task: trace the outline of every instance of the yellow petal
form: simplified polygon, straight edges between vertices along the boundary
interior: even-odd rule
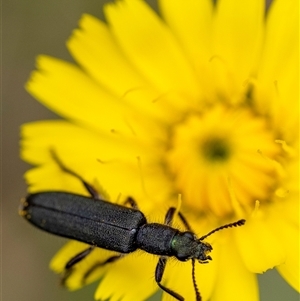
[[[181,46],[187,53],[195,66],[203,65],[203,61],[207,61],[210,59],[211,51],[211,31],[213,7],[213,3],[210,0],[198,1],[189,0],[185,1],[175,0],[171,1],[165,0],[160,0],[159,3],[162,13],[167,23],[174,33],[179,41]]]
[[[278,230],[278,234],[282,239],[282,243],[285,247],[287,255],[286,256],[286,261],[282,264],[277,267],[278,271],[289,284],[296,290],[300,293],[300,277],[299,275],[300,271],[299,256],[300,252],[299,247],[300,242],[299,241],[299,226],[292,225],[287,222],[283,222],[275,228]]]
[[[116,253],[109,251],[97,248],[95,248],[91,253],[86,256],[83,260],[75,264],[69,277],[67,278],[66,285],[70,290],[75,290],[80,288],[84,285],[88,284],[98,279],[110,268],[109,264],[97,268],[86,278],[85,274],[90,270],[97,264],[106,260],[110,257],[116,255]],[[66,264],[73,258],[81,252],[89,248],[90,246],[86,244],[80,242],[74,241],[69,241],[64,247],[59,250],[53,258],[50,263],[50,268],[57,273],[63,273],[65,269]]]
[[[152,201],[148,204],[153,207],[153,202],[164,202],[170,197],[171,185],[161,169],[153,164],[156,151],[148,147],[144,149],[127,141],[110,139],[94,133],[64,121],[51,121],[46,122],[37,122],[22,126],[22,159],[40,167],[29,171],[25,176],[30,185],[30,191],[59,190],[86,194],[81,182],[72,175],[63,172],[54,159],[51,150],[55,152],[64,165],[75,172],[89,183],[97,188],[102,195],[112,201],[117,201],[121,194],[122,198],[132,196],[141,204],[146,198]],[[77,158],[84,158],[82,161]]]
[[[286,260],[286,254],[285,249],[281,242],[277,232],[274,229],[274,224],[279,222],[267,216],[267,212],[259,209],[253,216],[247,219],[247,223],[236,232],[236,241],[244,263],[248,270],[254,273],[261,273],[282,263]]]
[[[156,87],[162,92],[177,91],[187,96],[197,97],[199,93],[195,75],[187,59],[183,53],[173,35],[154,12],[142,1],[138,0],[126,0],[113,5],[112,4],[105,6],[105,13],[113,33],[122,48],[134,66]],[[185,102],[181,102],[180,106],[186,106]],[[174,102],[174,106],[180,104]]]
[[[288,194],[283,200],[279,200],[278,202],[274,204],[270,213],[273,221],[272,225],[273,225],[274,230],[280,239],[280,245],[284,248],[286,255],[284,262],[281,265],[277,266],[278,271],[284,278],[295,290],[300,291],[300,269],[299,256],[300,252],[299,250],[300,246],[299,227],[299,194],[296,198],[292,198]],[[299,188],[299,181],[298,186]]]
[[[295,0],[288,1],[280,0],[273,2],[267,16],[266,32],[265,43],[258,73],[258,83],[255,90],[257,108],[264,114],[267,112],[274,120],[277,127],[284,133],[284,137],[290,141],[298,138],[299,133],[293,129],[299,128],[299,48],[299,2]]]
[[[57,273],[61,273],[64,271],[66,263],[73,257],[77,254],[81,252],[89,247],[90,246],[86,244],[81,242],[74,241],[70,241],[64,245],[56,254],[52,259],[49,265],[51,269]]]
[[[284,139],[290,143],[293,141],[297,141],[299,137],[299,66],[299,40],[296,43],[297,46],[291,49],[290,58],[286,60],[285,69],[283,73],[274,79],[273,86],[275,82],[275,96],[273,100],[271,109],[275,126],[280,130],[283,134]],[[264,88],[268,88],[267,84]],[[274,88],[271,90],[274,91]]]
[[[141,75],[137,73],[115,43],[107,25],[94,17],[90,15],[84,14],[80,21],[80,29],[75,30],[67,45],[70,51],[79,63],[81,65],[96,79],[102,84],[106,86],[115,93],[121,96],[129,89],[135,87],[143,87],[147,84]]]
[[[186,300],[195,300],[195,291],[193,286],[192,275],[192,265],[191,260],[183,263],[170,259],[168,262],[163,279],[162,283],[169,288],[182,296]],[[215,261],[213,261],[208,264],[201,264],[197,262],[195,264],[196,283],[201,294],[202,300],[207,300],[210,298],[215,282],[215,278],[217,273]],[[171,300],[167,293],[163,293],[163,300]]]
[[[286,68],[285,67],[292,57],[294,53],[298,48],[299,33],[298,22],[299,18],[298,1],[294,0],[287,1],[283,0],[275,0],[272,4],[268,13],[267,17],[265,42],[262,56],[259,71],[259,78],[272,81],[279,78],[278,77],[281,73],[285,73]]]
[[[246,268],[235,244],[234,240],[228,239],[223,239],[222,241],[218,240],[218,242],[214,247],[214,258],[217,262],[217,268],[218,270],[216,282],[214,284],[214,291],[211,297],[210,301],[225,301],[223,300],[237,301],[241,300],[241,295],[243,301],[258,301],[259,299],[258,285],[256,276]],[[236,232],[240,231],[242,229],[237,229]],[[231,235],[224,235],[228,238]],[[218,256],[215,254],[218,253]]]
[[[157,289],[157,287],[152,279],[154,274],[156,261],[154,257],[141,253],[139,254],[130,254],[112,264],[109,270],[97,289],[95,295],[95,300],[104,300],[108,299],[111,301],[121,301],[144,300],[150,297]]]
[[[112,131],[129,136],[142,134],[142,137],[147,137],[146,133],[149,133],[149,129],[143,133],[133,131],[143,129],[142,124],[148,124],[151,129],[155,132],[161,132],[155,123],[128,105],[119,98],[114,97],[108,93],[98,84],[74,65],[60,60],[44,56],[40,56],[37,61],[40,71],[33,72],[31,79],[26,85],[27,90],[49,108],[62,116],[94,129],[101,130],[108,134]]]
[[[137,139],[131,140],[112,134],[111,135],[99,134],[76,125],[70,123],[66,121],[54,120],[56,121],[43,121],[30,123],[23,125],[21,130],[22,140],[22,158],[36,165],[48,161],[51,157],[50,149],[54,148],[58,151],[68,152],[71,157],[73,152],[80,154],[87,154],[86,160],[98,160],[104,162],[123,159],[128,158],[136,162],[138,156],[143,157],[146,152],[148,156],[160,148],[149,149],[150,145],[144,145]]]
[[[72,177],[67,174],[62,174],[61,170],[58,168],[57,164],[49,163],[50,164],[45,164],[40,167],[31,169],[25,173],[25,178],[28,185],[28,193],[35,193],[43,191],[62,191],[72,193],[77,193],[81,195],[90,196],[79,180],[74,177]]]
[[[224,91],[221,91],[231,98],[244,91],[245,87],[245,82],[249,77],[256,67],[261,49],[263,32],[264,10],[265,1],[261,0],[248,0],[244,1],[228,0],[217,1],[216,13],[214,23],[213,54],[216,58],[211,62],[216,69],[216,75],[217,87],[221,86]]]
[[[75,30],[72,35],[67,44],[70,51],[78,62],[93,79],[97,80],[101,86],[106,88],[113,94],[120,98],[120,101],[129,102],[132,106],[137,108],[148,115],[157,118],[167,120],[165,110],[171,111],[170,105],[167,105],[166,101],[155,102],[156,99],[161,96],[160,92],[156,91],[130,63],[117,45],[107,25],[94,17],[85,14],[80,21],[80,29]]]
[[[282,180],[281,187],[276,192],[274,199],[274,203],[272,207],[272,213],[275,214],[277,213],[281,216],[274,216],[273,218],[274,220],[279,219],[284,221],[288,221],[294,225],[294,226],[299,227],[300,220],[299,188],[299,160],[295,158],[295,160],[291,160],[291,162],[285,167],[285,171],[287,176]]]
[[[170,1],[166,0],[160,0],[159,4],[164,18],[182,47],[196,72],[199,79],[199,85],[201,85],[201,92],[206,94],[206,98],[210,98],[212,91],[206,91],[212,87],[211,83],[213,79],[211,75],[210,65],[209,61],[212,56],[211,44],[212,30],[212,24],[213,2],[209,0],[199,1],[188,0],[184,1],[178,0],[174,0]]]

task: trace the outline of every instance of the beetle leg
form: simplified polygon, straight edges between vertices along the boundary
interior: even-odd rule
[[[94,187],[93,187],[82,179],[80,179],[82,182],[84,186],[90,194],[91,195],[93,199],[100,200],[101,200],[101,197],[100,196]]]
[[[93,199],[97,199],[97,200],[101,199],[99,194],[98,193],[95,188],[94,188],[89,184],[79,175],[64,165],[63,163],[57,155],[55,151],[52,148],[50,151],[52,157],[63,171],[72,175],[79,179],[90,194],[91,195]]]
[[[170,207],[166,214],[164,224],[170,226],[172,225],[172,220],[173,222],[174,215],[176,211],[176,208],[172,207]]]
[[[102,262],[98,262],[92,266],[87,270],[83,276],[82,280],[82,284],[84,285],[88,277],[97,269],[104,266],[105,265],[109,263],[112,263],[122,258],[128,254],[124,254],[120,253],[120,254],[109,257],[109,258]]]
[[[66,281],[70,276],[74,270],[73,268],[75,264],[76,264],[82,260],[91,253],[91,251],[95,249],[95,248],[96,247],[92,246],[87,249],[83,251],[76,255],[68,261],[65,267],[65,270],[61,280],[61,284],[65,287]],[[82,285],[84,285],[86,281],[86,280],[96,269],[105,265],[109,263],[112,263],[123,257],[128,254],[124,254],[120,253],[120,254],[109,257],[109,258],[102,262],[99,262],[95,264],[84,273],[82,280]]]
[[[90,246],[90,247],[83,251],[79,253],[72,258],[66,263],[65,268],[65,269],[69,269],[73,267],[76,264],[82,260],[93,251],[95,247],[94,246]]]
[[[188,222],[184,216],[181,212],[178,212],[178,215],[184,225],[188,231],[189,231],[193,232]]]
[[[183,297],[172,290],[162,285],[161,282],[164,272],[167,260],[167,257],[161,256],[156,267],[155,274],[155,280],[158,286],[164,291],[172,296],[176,299],[180,301],[184,301],[184,299]]]
[[[95,247],[94,246],[90,246],[90,247],[77,254],[68,261],[65,266],[65,270],[62,277],[61,282],[62,285],[65,286],[66,281],[71,274],[73,270],[74,265],[81,261],[93,251]]]
[[[172,223],[176,209],[175,207],[170,207],[165,217],[165,224],[171,227]],[[192,231],[192,230],[189,224],[184,216],[181,212],[178,212],[178,215],[180,219],[188,231]]]
[[[125,205],[129,204],[133,209],[137,209],[137,210],[139,209],[137,204],[135,200],[131,197],[127,197],[127,198],[124,203],[124,205]]]

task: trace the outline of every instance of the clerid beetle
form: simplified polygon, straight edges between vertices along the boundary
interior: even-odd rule
[[[57,235],[86,243],[90,245],[87,249],[73,257],[67,262],[62,281],[66,280],[72,272],[74,266],[92,252],[97,247],[120,253],[108,258],[101,265],[109,264],[138,249],[160,256],[155,271],[155,281],[161,289],[178,300],[183,301],[183,297],[172,289],[168,288],[161,283],[168,257],[174,257],[181,261],[191,260],[192,266],[192,279],[196,297],[196,301],[202,300],[195,278],[195,261],[206,263],[213,259],[208,255],[212,250],[212,246],[203,240],[212,234],[222,229],[244,225],[244,219],[218,227],[207,234],[199,238],[193,233],[188,222],[181,212],[178,212],[178,216],[186,228],[184,232],[172,227],[172,223],[176,210],[173,206],[166,213],[164,224],[156,223],[148,223],[145,216],[138,208],[136,202],[129,196],[124,206],[112,203],[101,199],[94,188],[86,182],[78,175],[64,166],[54,153],[53,156],[64,172],[70,173],[80,179],[92,197],[86,197],[79,195],[63,192],[42,192],[28,195],[21,203],[19,213],[35,226],[43,230]],[[93,268],[82,277],[86,278],[93,272]]]

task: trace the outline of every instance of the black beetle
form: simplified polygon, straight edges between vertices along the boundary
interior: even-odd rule
[[[207,234],[199,238],[193,233],[185,217],[178,211],[178,215],[188,231],[183,232],[171,226],[176,209],[172,206],[165,215],[165,224],[155,223],[148,223],[143,213],[139,211],[135,202],[132,198],[128,197],[126,202],[130,207],[107,202],[99,197],[95,189],[87,183],[78,175],[64,166],[57,156],[53,156],[63,170],[79,178],[90,193],[92,198],[64,192],[44,192],[32,194],[22,201],[19,213],[35,226],[46,231],[60,236],[69,238],[89,244],[90,247],[69,260],[65,267],[64,282],[71,273],[74,265],[86,257],[96,247],[119,252],[120,254],[111,257],[89,270],[84,276],[84,280],[98,267],[113,262],[127,254],[139,249],[160,256],[155,273],[155,280],[160,288],[178,300],[183,301],[184,299],[181,295],[161,284],[162,279],[168,257],[174,257],[181,261],[192,260],[192,278],[197,301],[202,299],[195,280],[195,261],[206,263],[213,259],[208,255],[212,250],[212,246],[203,240],[217,231],[226,228],[240,226],[246,223],[244,219],[218,227]]]

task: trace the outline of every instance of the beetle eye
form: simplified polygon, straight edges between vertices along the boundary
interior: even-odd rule
[[[189,259],[191,258],[187,255],[185,254],[177,254],[177,256],[176,256],[178,260],[183,261],[183,262],[188,260]]]
[[[197,239],[197,238],[194,233],[188,231],[183,233],[185,237],[191,239],[192,240]]]

